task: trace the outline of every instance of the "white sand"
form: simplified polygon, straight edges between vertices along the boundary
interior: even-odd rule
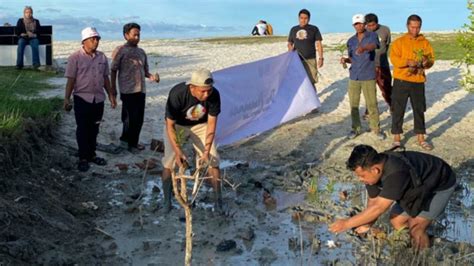
[[[344,139],[350,128],[349,104],[346,90],[348,78],[348,71],[343,69],[339,63],[339,52],[325,51],[325,66],[320,69],[321,77],[317,87],[322,105],[319,112],[280,127],[249,142],[238,145],[239,149],[224,149],[223,156],[235,159],[271,161],[272,155],[262,158],[261,154],[279,155],[284,157],[290,152],[296,149],[304,152],[303,160],[308,162],[323,159],[325,163],[344,163],[353,145],[357,143],[373,144],[379,150],[388,149],[392,143],[390,134],[386,141],[378,141],[369,134],[364,134],[352,141]],[[161,78],[160,84],[148,83],[145,121],[141,135],[141,142],[149,144],[152,137],[161,139],[164,113],[164,107],[169,89],[174,85],[187,79],[191,72],[198,67],[203,67],[216,70],[277,55],[286,51],[286,43],[242,45],[221,45],[189,40],[182,41],[174,40],[159,40],[155,41],[143,41],[139,44],[149,55],[151,73],[159,71]],[[452,65],[451,61],[437,61],[432,69],[428,71],[428,81],[426,85],[427,110],[426,115],[428,138],[436,147],[431,153],[436,154],[455,164],[473,158],[474,114],[472,110],[474,95],[459,87],[460,70]],[[102,143],[117,142],[121,132],[120,105],[113,111],[107,103],[99,138]],[[54,42],[54,56],[60,66],[64,67],[68,55],[79,48],[79,42]],[[67,144],[75,148],[75,123],[73,113],[64,114],[61,131]],[[119,162],[130,163],[142,160],[148,153],[136,155],[125,152],[118,156],[103,154],[109,161],[108,170],[117,171],[114,165]],[[413,122],[411,111],[407,111],[404,128],[407,134],[406,145],[408,149],[420,150],[412,134]],[[379,108],[381,112],[381,126],[388,134],[391,123],[387,107],[379,93]],[[323,43],[327,45],[335,45],[345,41],[351,34],[325,34]],[[101,41],[99,48],[110,58],[112,50],[123,42],[117,41]],[[48,95],[63,95],[65,79],[54,79],[50,82],[58,85],[58,90],[52,91]],[[367,128],[366,122],[363,126]]]

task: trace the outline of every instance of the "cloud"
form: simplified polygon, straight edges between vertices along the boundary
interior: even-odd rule
[[[52,8],[44,8],[46,9],[42,9],[39,11],[46,13],[61,13],[61,10],[60,9]]]
[[[238,34],[240,29],[236,27],[216,26],[200,24],[175,24],[163,22],[149,21],[140,21],[140,16],[127,16],[118,18],[100,19],[93,17],[75,17],[68,15],[57,17],[38,17],[42,25],[53,25],[54,40],[78,40],[80,37],[80,33],[83,28],[90,26],[96,27],[104,39],[122,39],[122,28],[124,24],[133,21],[137,22],[141,25],[142,33],[142,37],[147,38],[187,38],[204,37],[216,35],[233,35]],[[16,24],[18,18],[11,16],[1,16],[3,14],[0,11],[0,18],[2,19],[1,23],[8,22]]]

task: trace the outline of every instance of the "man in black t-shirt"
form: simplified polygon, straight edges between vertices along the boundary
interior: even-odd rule
[[[368,145],[359,145],[354,148],[346,166],[354,172],[361,182],[366,184],[368,195],[367,208],[360,213],[348,219],[340,219],[329,226],[330,231],[337,233],[353,228],[359,233],[367,232],[373,223],[395,202],[390,215],[390,222],[397,231],[408,227],[415,248],[419,249],[429,247],[429,241],[426,230],[432,221],[442,214],[455,188],[456,180],[454,173],[449,165],[440,158],[427,154],[411,151],[395,153],[390,152],[380,153]],[[413,184],[417,181],[421,181],[421,187]],[[421,203],[418,208],[416,202]]]
[[[171,208],[171,194],[172,190],[171,175],[171,171],[176,166],[180,167],[189,160],[183,152],[181,146],[187,138],[191,139],[198,158],[197,165],[209,164],[208,172],[213,177],[211,180],[214,191],[216,203],[216,210],[222,209],[222,202],[219,163],[219,158],[214,141],[218,116],[220,112],[220,95],[217,89],[213,87],[213,80],[211,72],[205,69],[200,69],[192,73],[191,79],[187,82],[178,84],[171,89],[169,95],[166,106],[165,124],[164,133],[164,155],[162,161],[164,169],[162,175],[164,198],[164,208],[167,213]]]
[[[291,29],[288,38],[288,50],[291,51],[295,50],[298,52],[310,80],[315,85],[318,80],[318,71],[317,69],[322,67],[324,62],[322,42],[322,36],[317,26],[309,24],[310,16],[310,11],[303,9],[298,13],[299,24]],[[316,50],[319,56],[316,63]]]

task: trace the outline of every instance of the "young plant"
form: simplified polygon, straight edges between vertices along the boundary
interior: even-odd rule
[[[182,147],[184,144],[185,140],[184,131],[183,129],[178,129],[180,130],[176,130],[176,141],[178,145],[178,146]]]
[[[335,180],[331,179],[332,180],[329,180],[327,185],[326,186],[326,191],[330,194],[332,194],[334,192],[335,188],[335,182],[336,184]]]
[[[336,50],[340,52],[340,57],[344,57],[345,54],[347,49],[347,45],[345,43],[341,43],[335,47]],[[346,62],[345,61],[342,65],[344,69],[348,69],[346,68],[348,67]]]
[[[410,66],[408,70],[412,75],[423,74],[424,72],[424,67],[423,63],[427,61],[429,65],[433,58],[431,54],[425,54],[425,53],[424,49],[414,49],[414,51],[413,51],[415,55],[416,66],[411,67]]]
[[[315,194],[317,192],[318,184],[318,180],[317,176],[313,176],[310,181],[308,189],[308,193],[313,194]]]
[[[460,81],[461,86],[463,86],[466,90],[470,92],[474,92],[474,75],[472,72],[472,67],[474,64],[474,4],[474,0],[467,0],[467,7],[470,12],[468,18],[469,24],[465,24],[463,27],[463,30],[459,31],[457,38],[457,43],[462,47],[464,51],[463,55],[465,55],[460,59],[454,62],[460,66],[465,66],[465,71]]]

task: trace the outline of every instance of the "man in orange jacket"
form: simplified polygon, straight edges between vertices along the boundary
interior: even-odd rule
[[[430,150],[434,148],[426,141],[424,136],[426,132],[425,125],[424,112],[426,111],[425,84],[426,79],[425,70],[433,66],[434,62],[434,54],[433,49],[429,42],[420,32],[422,21],[418,15],[410,15],[407,20],[407,28],[408,32],[393,42],[390,55],[390,59],[394,67],[393,74],[394,79],[392,95],[392,108],[393,110],[391,131],[394,136],[393,146],[401,146],[401,133],[403,133],[403,120],[408,99],[409,97],[412,106],[414,119],[414,131],[417,136],[418,143],[424,150]]]

